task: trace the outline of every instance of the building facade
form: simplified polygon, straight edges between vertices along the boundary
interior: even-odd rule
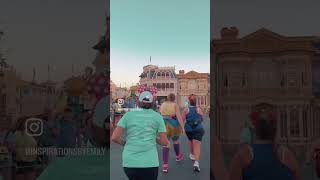
[[[23,115],[31,115],[40,114],[46,111],[47,110],[52,110],[56,108],[56,103],[57,105],[58,98],[61,93],[62,90],[58,90],[55,83],[50,82],[42,83],[31,82],[27,81],[19,80],[19,95],[18,93],[19,100],[17,104],[18,110],[18,114]]]
[[[320,115],[320,109],[316,107],[317,101],[314,97],[315,89],[319,92],[320,87],[318,82],[317,89],[313,87],[315,75],[320,83],[320,62],[318,64],[318,70],[313,69],[314,62],[317,58],[316,54],[317,50],[314,46],[315,37],[287,37],[273,32],[266,29],[262,29],[240,38],[238,29],[234,27],[231,28],[223,28],[221,31],[221,39],[213,39],[213,58],[210,62],[215,62],[216,67],[215,69],[217,77],[216,82],[217,90],[215,127],[214,131],[224,144],[235,144],[239,143],[239,137],[242,129],[248,125],[249,113],[254,110],[261,111],[267,110],[275,112],[278,118],[277,125],[277,140],[281,143],[285,143],[295,147],[303,147],[315,137],[320,137],[319,131],[320,127],[319,119]]]
[[[177,101],[179,105],[179,106],[183,107],[188,100],[188,96],[191,94],[195,94],[197,98],[197,105],[203,109],[208,109],[210,106],[210,78],[209,73],[200,73],[193,71],[192,71],[185,73],[184,70],[180,70],[178,75],[177,76],[178,91],[177,92]]]
[[[157,95],[157,99],[159,103],[163,102],[167,96],[171,93],[177,95],[177,79],[175,71],[175,67],[160,67],[153,65],[148,65],[144,67],[143,68],[143,72],[140,76],[140,84],[142,84],[148,86],[153,86],[157,87],[158,91]]]

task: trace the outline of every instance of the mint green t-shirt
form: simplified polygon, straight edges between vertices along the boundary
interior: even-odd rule
[[[159,167],[159,162],[157,148],[156,140],[157,134],[162,132],[166,132],[165,124],[162,116],[158,113],[150,109],[139,109],[135,111],[128,112],[122,117],[117,125],[127,130],[126,131],[126,143],[122,155],[122,163],[123,167],[141,168],[154,167]]]
[[[70,180],[72,179],[79,180],[108,179],[110,175],[109,160],[109,150],[105,151],[104,155],[96,155],[70,156],[59,158],[50,163],[49,165],[42,173],[36,180]]]

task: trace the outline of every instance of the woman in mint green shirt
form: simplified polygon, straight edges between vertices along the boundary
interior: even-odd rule
[[[158,113],[152,110],[153,96],[150,92],[146,91],[140,94],[139,99],[139,106],[140,108],[134,111],[127,112],[120,120],[116,128],[113,133],[112,137],[112,141],[120,145],[124,145],[124,149],[122,155],[122,163],[125,172],[129,180],[157,180],[158,173],[159,161],[157,149],[157,143],[165,146],[169,144],[166,134],[166,128],[162,116]],[[121,137],[124,133],[126,131],[126,140],[123,140]]]

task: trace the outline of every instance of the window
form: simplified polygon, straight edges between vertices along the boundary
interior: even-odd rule
[[[302,113],[304,114],[302,114],[303,128],[303,137],[308,137],[308,125],[307,120],[308,116],[307,111],[305,108]]]
[[[288,72],[288,85],[291,87],[295,87],[297,84],[297,80],[299,79],[296,73],[294,72]]]
[[[228,77],[226,73],[224,81],[224,86],[227,87],[228,87]]]
[[[157,87],[156,83],[153,83],[153,86],[156,87]]]
[[[204,100],[204,104],[207,105],[207,97],[205,96]]]
[[[296,109],[295,109],[291,111],[290,114],[290,135],[293,137],[299,137],[300,132],[299,125],[299,111]]]
[[[170,83],[170,88],[174,89],[172,88],[174,88],[174,83]],[[181,85],[180,88],[181,90]]]
[[[161,84],[159,83],[157,83],[157,89],[160,89],[161,88]]]
[[[167,79],[168,78],[170,77],[169,72],[166,73],[166,74]]]
[[[162,83],[161,88],[164,89],[165,89],[165,83]]]
[[[302,86],[306,85],[305,84],[304,76],[304,72],[301,73],[301,78]]]
[[[281,111],[280,114],[280,135],[282,138],[286,138],[287,136],[287,113],[285,109]]]
[[[280,87],[281,85],[282,89],[285,85],[285,75],[282,75],[280,83]]]
[[[162,73],[162,77],[165,77],[165,73],[163,71]]]
[[[166,88],[169,88],[170,87],[169,83],[166,83]]]
[[[246,77],[245,73],[242,73],[242,86],[245,87],[246,85]]]

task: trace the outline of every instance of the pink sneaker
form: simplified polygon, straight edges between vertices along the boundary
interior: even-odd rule
[[[181,152],[180,155],[176,156],[176,161],[181,161],[183,158],[183,154]]]
[[[163,170],[161,170],[165,173],[168,173],[169,168],[168,164],[163,164]]]

